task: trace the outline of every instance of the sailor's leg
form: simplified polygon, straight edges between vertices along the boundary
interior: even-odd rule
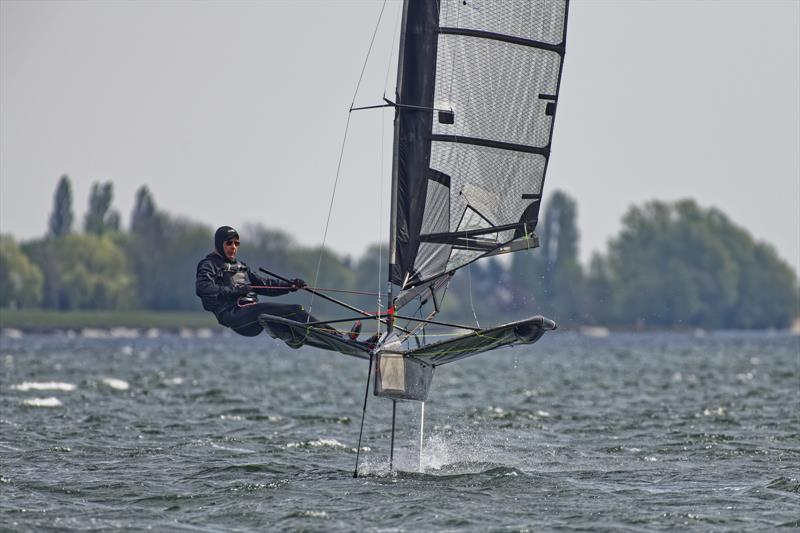
[[[319,320],[305,311],[301,306],[290,306],[296,309],[290,310],[290,314],[282,315],[277,315],[302,323],[319,322]],[[332,326],[327,324],[319,324],[313,327],[320,330],[338,335],[341,335],[341,332],[337,330]]]
[[[248,306],[246,307],[236,308],[224,314],[223,317],[224,324],[231,328],[236,333],[244,336],[253,337],[258,335],[263,331],[263,327],[258,323],[258,316],[260,313],[256,312],[253,308],[258,306]]]
[[[265,329],[258,322],[259,315],[264,314],[282,317],[302,323],[317,320],[303,310],[302,306],[294,304],[285,304],[266,302],[254,304],[234,309],[224,317],[227,325],[240,334],[247,336],[255,336]],[[291,347],[298,348],[304,344],[305,336],[298,336],[290,327],[274,323],[266,328],[268,334],[285,342]]]
[[[265,302],[257,304],[253,307],[259,309],[259,313],[268,314],[281,317],[301,323],[320,322],[317,318],[305,311],[302,306],[294,304],[280,304]],[[317,324],[313,328],[330,333],[341,335],[341,333],[333,327],[327,324]]]

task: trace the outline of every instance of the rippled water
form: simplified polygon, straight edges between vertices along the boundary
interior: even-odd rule
[[[399,403],[394,473],[388,471],[391,401],[370,396],[359,478],[352,477],[367,367],[366,362],[312,349],[290,350],[266,338],[87,338],[52,335],[0,338],[0,529],[128,529],[237,531],[275,529],[406,531],[431,530],[766,530],[800,525],[800,337],[761,334],[669,335],[613,335],[595,339],[556,331],[531,348],[502,350],[438,368],[425,410],[424,448],[418,450],[419,403]]]

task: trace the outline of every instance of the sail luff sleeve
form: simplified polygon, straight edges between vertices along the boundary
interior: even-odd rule
[[[396,109],[393,127],[393,149],[391,191],[390,224],[389,247],[389,281],[392,282],[393,274],[397,268],[396,250],[397,220],[397,214],[399,159],[398,155],[399,149],[399,129],[400,123],[398,109]],[[402,83],[407,14],[410,0],[404,0],[402,14],[402,20],[400,34],[400,40],[398,56],[397,80],[395,100],[399,100],[399,91]]]
[[[427,197],[427,182],[430,163],[430,138],[432,131],[433,114],[431,110],[434,97],[439,15],[437,2],[427,1],[410,1],[405,4],[404,25],[399,65],[397,123],[395,136],[396,198],[393,206],[395,210],[393,238],[395,260],[390,268],[390,281],[402,287],[412,273],[419,245]]]

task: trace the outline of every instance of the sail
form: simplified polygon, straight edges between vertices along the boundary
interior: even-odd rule
[[[390,281],[405,290],[451,272],[480,257],[535,246],[535,230],[549,156],[565,48],[568,0],[441,0],[434,1],[406,1],[404,6],[399,57],[392,184],[392,224],[390,240]]]

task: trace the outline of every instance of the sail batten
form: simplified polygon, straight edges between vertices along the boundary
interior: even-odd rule
[[[512,151],[538,154],[549,158],[550,150],[549,146],[543,147],[524,145],[498,141],[482,138],[470,137],[458,135],[432,134],[430,139],[433,141],[458,143],[489,147]]]
[[[567,0],[441,0],[437,2],[406,1],[399,72],[395,134],[393,225],[390,281],[405,290],[455,270],[483,256],[529,247],[511,242],[532,237],[537,221],[545,174],[549,159],[566,39]]]
[[[475,37],[495,40],[552,51],[563,55],[565,51],[565,47],[563,43],[555,44],[517,37],[512,35],[464,28],[441,27],[438,33],[443,34],[459,35]]]

